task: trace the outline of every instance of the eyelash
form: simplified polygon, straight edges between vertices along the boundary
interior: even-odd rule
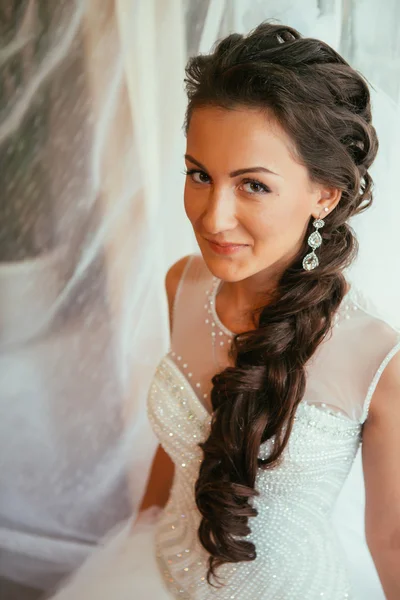
[[[267,193],[270,193],[271,191],[266,185],[259,181],[255,179],[251,179],[247,178],[242,181],[243,184],[255,184],[259,186],[262,190],[263,191],[257,192],[253,192],[249,194],[252,195]],[[205,172],[198,169],[188,169],[190,170],[185,170],[184,173],[187,176],[191,176],[196,173],[201,173],[209,177]],[[192,177],[193,182],[196,183],[200,183],[195,181],[194,181]],[[207,182],[202,182],[205,183]]]

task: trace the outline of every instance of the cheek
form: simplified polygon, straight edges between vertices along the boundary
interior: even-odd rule
[[[269,250],[273,250],[277,253],[282,253],[296,245],[303,238],[305,230],[307,226],[309,215],[307,211],[307,206],[300,202],[296,202],[295,204],[284,202],[282,196],[275,201],[253,208],[251,214],[243,215],[242,223],[253,238],[256,246],[265,249],[267,245]]]
[[[196,204],[191,197],[192,193],[187,182],[184,189],[184,206],[185,212],[190,222],[194,224],[198,217],[198,202],[196,206]]]

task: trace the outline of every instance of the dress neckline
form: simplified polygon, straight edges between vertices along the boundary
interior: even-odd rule
[[[216,301],[218,293],[224,281],[214,276],[213,281],[212,290],[210,294],[210,308],[211,314],[217,326],[227,335],[231,337],[237,335],[224,325],[217,312],[216,305]],[[347,291],[344,295],[341,302],[337,312],[342,312],[345,308],[345,306],[351,297],[353,297],[353,286],[348,280],[347,282],[349,287]]]
[[[216,299],[219,291],[224,281],[213,276],[213,284],[212,291],[210,295],[210,306],[211,314],[214,320],[217,325],[226,335],[231,336],[237,335],[224,325],[219,316],[216,309]]]
[[[192,405],[198,419],[202,422],[207,421],[210,426],[214,413],[209,411],[208,409],[199,398],[190,382],[172,358],[167,353],[161,360],[160,364],[167,363],[173,371],[180,381],[180,387],[181,391],[186,390],[192,401]],[[360,424],[349,417],[341,411],[337,411],[321,403],[322,405],[310,403],[304,398],[299,403],[297,410],[305,410],[318,411],[314,414],[327,415],[336,419],[339,419],[340,422],[349,426],[358,427]]]

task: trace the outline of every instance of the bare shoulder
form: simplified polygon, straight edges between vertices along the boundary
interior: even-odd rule
[[[184,271],[189,260],[191,255],[187,255],[176,262],[171,266],[167,272],[165,279],[165,285],[167,296],[169,309],[170,325],[172,330],[172,315],[174,302],[178,286]]]
[[[169,302],[171,301],[173,303],[178,286],[186,266],[189,260],[191,255],[187,255],[176,262],[171,266],[167,272],[165,279],[165,285],[168,298]]]
[[[390,416],[397,413],[400,416],[400,340],[387,357],[390,359],[387,365],[384,369],[380,378],[373,396],[371,404],[370,415],[374,421],[379,421],[385,417],[390,421]]]
[[[400,480],[398,466],[398,458],[400,454],[400,353],[396,351],[383,371],[373,396],[368,418],[363,429],[362,440],[362,451],[366,498],[365,527],[367,542],[372,554],[378,556],[382,548],[388,547],[389,541],[400,535],[400,522],[398,508],[400,504]]]

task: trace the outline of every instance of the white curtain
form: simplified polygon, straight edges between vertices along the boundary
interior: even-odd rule
[[[2,198],[0,208],[0,575],[33,587],[47,588],[66,572],[78,565],[96,541],[121,519],[129,516],[140,502],[156,442],[145,416],[145,400],[151,376],[168,343],[167,309],[164,291],[164,273],[174,260],[193,250],[192,236],[184,214],[182,202],[184,137],[182,127],[185,102],[182,80],[185,57],[184,16],[180,0],[147,1],[103,0],[52,2],[31,1],[1,4],[2,45],[0,63],[2,81],[0,136]]]
[[[2,198],[0,204],[0,576],[43,590],[52,586],[60,577],[77,566],[105,532],[138,509],[157,442],[146,419],[146,395],[154,368],[169,344],[164,276],[170,263],[196,249],[182,203],[184,137],[182,128],[185,106],[183,71],[188,54],[208,51],[217,38],[234,30],[244,32],[267,18],[277,18],[306,34],[326,39],[398,102],[400,86],[399,47],[400,15],[396,0],[382,2],[342,0],[267,1],[249,0],[62,0],[57,2],[0,0],[0,149]],[[381,29],[379,19],[388,20]]]

